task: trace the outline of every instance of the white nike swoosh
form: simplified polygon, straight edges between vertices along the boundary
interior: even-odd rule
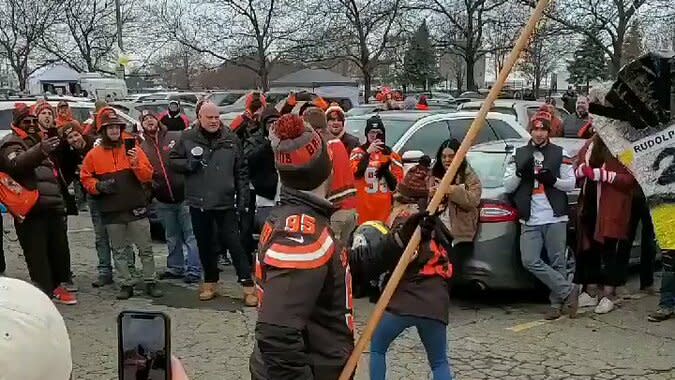
[[[302,236],[298,238],[290,237],[288,237],[286,238],[292,241],[296,242],[300,244],[304,244],[304,237]]]

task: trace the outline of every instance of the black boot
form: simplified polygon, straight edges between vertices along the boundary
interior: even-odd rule
[[[145,290],[147,295],[154,298],[162,297],[163,296],[163,292],[158,288],[156,283],[147,283],[146,286]]]
[[[92,287],[97,288],[112,284],[114,283],[113,280],[112,276],[99,275],[96,281],[92,282]]]
[[[131,286],[121,286],[118,295],[117,294],[117,299],[123,300],[131,298],[133,295],[133,287]]]

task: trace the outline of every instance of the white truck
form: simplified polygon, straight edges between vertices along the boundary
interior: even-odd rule
[[[125,80],[113,77],[105,77],[98,73],[81,73],[79,82],[81,91],[86,92],[85,96],[93,99],[112,100],[120,99],[126,97],[128,92]]]

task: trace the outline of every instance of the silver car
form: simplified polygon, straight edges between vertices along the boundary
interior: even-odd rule
[[[478,231],[474,243],[473,253],[464,267],[463,273],[459,273],[457,277],[460,283],[469,283],[480,289],[530,289],[538,286],[538,282],[521,264],[519,245],[520,226],[516,209],[510,202],[503,186],[503,180],[507,162],[515,149],[527,143],[528,139],[511,139],[476,145],[468,153],[467,160],[480,178],[483,188]],[[574,216],[568,224],[568,266],[572,272],[574,264],[572,255],[576,241],[575,236],[576,229]],[[561,146],[574,157],[584,143],[583,139],[553,139],[554,143]],[[640,227],[631,254],[631,264],[639,263]],[[579,188],[568,194],[570,210],[569,215],[575,215]]]
[[[544,102],[536,101],[530,101],[514,99],[496,99],[490,112],[504,113],[503,114],[514,116],[519,123],[526,129],[530,118],[534,115],[541,106],[545,104]],[[472,101],[464,103],[458,106],[458,110],[463,111],[478,111],[484,102],[482,101]],[[556,107],[557,116],[563,120],[570,115],[563,107]]]

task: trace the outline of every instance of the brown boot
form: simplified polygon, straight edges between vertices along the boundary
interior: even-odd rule
[[[252,285],[251,287],[245,286],[244,288],[243,286],[244,292],[244,302],[246,306],[250,307],[254,307],[258,305],[258,298],[255,291],[255,289]]]
[[[200,301],[207,301],[212,299],[216,297],[217,296],[216,289],[216,283],[204,283],[200,286],[199,297]]]

